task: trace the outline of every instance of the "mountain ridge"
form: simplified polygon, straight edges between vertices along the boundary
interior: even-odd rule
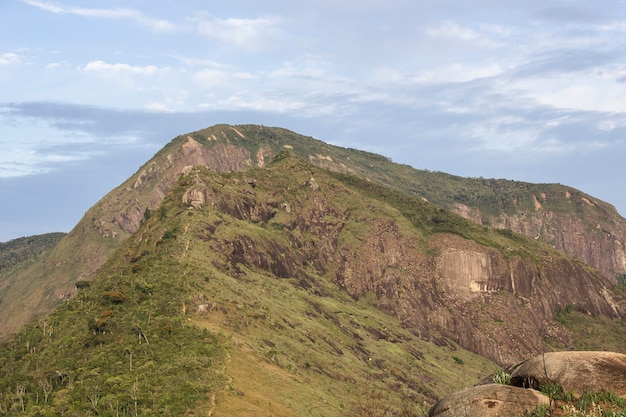
[[[332,282],[332,259],[320,255],[334,253],[342,216],[346,208],[359,207],[358,194],[318,168],[288,157],[270,167],[247,172],[219,173],[198,166],[182,176],[159,207],[145,217],[138,230],[109,257],[91,281],[78,284],[78,294],[61,304],[52,315],[39,318],[0,347],[0,410],[12,415],[44,413],[60,415],[152,415],[156,413],[230,415],[358,415],[360,409],[368,413],[402,409],[411,415],[421,415],[435,399],[476,380],[497,368],[493,363],[448,341],[440,346],[420,339],[401,326],[398,319],[374,307],[372,293],[356,300]],[[462,378],[444,364],[464,368]],[[394,217],[398,214],[380,203],[380,209]]]
[[[179,154],[165,151],[163,170],[153,160],[86,215],[71,237],[55,246],[56,256],[110,252],[91,280],[83,268],[68,279],[73,288],[52,315],[42,315],[0,347],[0,380],[3,385],[0,407],[14,414],[151,415],[158,411],[172,414],[251,415],[383,415],[390,410],[407,416],[422,415],[439,397],[476,382],[501,366],[543,351],[571,348],[576,335],[559,318],[578,313],[615,322],[624,313],[606,278],[592,268],[539,241],[505,230],[483,226],[417,197],[352,174],[329,171],[299,157],[288,148],[270,158],[265,151],[249,169],[219,172],[204,165],[186,165],[206,157],[204,148],[184,137]],[[233,149],[222,143],[223,152],[210,155],[227,165],[247,160],[226,158]],[[141,209],[141,198],[147,201],[162,192],[161,204]],[[137,221],[136,231],[121,240],[122,226]],[[162,176],[169,172],[180,173],[167,189]],[[127,210],[121,213],[109,208],[118,206]],[[136,196],[136,189],[153,192]]]
[[[522,204],[517,196],[521,191],[500,197],[499,210],[510,210],[519,205],[531,208],[518,215],[504,214],[495,219],[467,206],[473,199],[484,202],[483,194],[497,196],[495,184],[502,184],[497,180],[473,180],[437,173],[416,170],[410,167],[391,163],[388,158],[367,152],[341,148],[279,128],[249,125],[237,126],[217,125],[212,127],[176,137],[158,152],[132,176],[86,212],[84,217],[53,251],[47,264],[39,264],[20,275],[22,286],[13,292],[22,294],[31,314],[27,316],[14,310],[9,311],[0,302],[0,317],[12,316],[0,330],[0,337],[6,336],[35,315],[47,312],[60,300],[75,293],[74,283],[79,280],[89,279],[97,269],[128,235],[138,228],[147,210],[155,210],[181,174],[195,165],[206,165],[217,171],[241,171],[257,166],[264,166],[282,150],[292,151],[317,166],[379,182],[426,200],[438,203],[443,207],[475,220],[480,224],[503,222],[513,230],[537,236],[561,236],[553,246],[570,246],[570,252],[582,260],[602,260],[594,265],[609,279],[615,282],[615,275],[620,273],[619,260],[623,255],[626,232],[621,233],[625,223],[611,211],[609,206],[568,187],[559,188],[558,192],[548,192],[546,186],[514,182],[520,189],[533,188],[531,203]],[[568,202],[573,202],[576,210],[588,217],[577,218],[558,215],[559,211],[569,213],[568,204],[555,204],[557,194],[571,193]],[[27,292],[25,288],[37,287],[44,274],[49,285],[44,295],[41,291]],[[600,210],[602,216],[590,217],[589,210]],[[531,216],[537,212],[544,216],[538,221]],[[458,188],[470,197],[459,198]],[[545,198],[537,191],[535,187],[543,187]],[[598,229],[595,221],[608,223]],[[590,244],[577,244],[589,237]],[[599,254],[614,254],[610,256],[598,258]],[[481,194],[474,190],[489,189]],[[535,200],[542,205],[538,210]],[[452,201],[447,207],[444,201]],[[584,199],[594,204],[587,204]]]

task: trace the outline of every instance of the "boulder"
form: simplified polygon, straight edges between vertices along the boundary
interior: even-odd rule
[[[511,384],[520,387],[528,387],[537,389],[546,384],[552,383],[561,386],[563,391],[578,394],[588,391],[600,391],[609,390],[620,396],[626,396],[626,355],[612,352],[589,351],[551,352],[536,356],[518,366],[511,374]]]
[[[490,417],[523,415],[528,411],[534,410],[538,406],[543,404],[549,405],[550,401],[548,397],[535,390],[499,384],[488,384],[473,387],[450,394],[438,402],[429,412],[429,417],[454,417],[458,416],[469,417]]]

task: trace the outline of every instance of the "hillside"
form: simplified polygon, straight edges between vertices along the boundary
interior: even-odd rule
[[[375,290],[354,298],[335,281],[341,247],[362,247],[354,233],[370,226],[360,218],[375,207],[372,217],[396,224],[417,237],[422,235],[392,207],[374,199],[368,207],[360,207],[366,195],[349,184],[290,155],[267,168],[242,173],[220,174],[196,168],[176,184],[161,206],[147,214],[138,231],[113,254],[90,283],[79,281],[77,295],[64,303],[50,316],[42,317],[0,347],[0,412],[7,415],[98,415],[325,416],[385,415],[388,411],[408,416],[424,414],[437,398],[476,381],[498,368],[495,364],[448,341],[434,345],[402,327],[400,319],[381,312]]]
[[[384,157],[361,151],[336,147],[283,129],[249,125],[235,126],[218,125],[204,130],[177,137],[161,150],[134,175],[91,208],[77,225],[59,244],[47,259],[37,262],[14,279],[20,282],[20,287],[8,286],[0,303],[0,338],[18,329],[33,317],[47,313],[62,299],[75,293],[74,282],[89,279],[130,234],[137,230],[148,209],[155,212],[180,175],[194,165],[205,165],[216,171],[244,171],[254,167],[262,167],[283,150],[289,150],[317,166],[385,185],[400,192],[426,200],[475,220],[479,224],[507,227],[548,243],[599,269],[607,280],[614,282],[624,273],[624,243],[626,239],[624,220],[608,205],[569,187],[557,185],[539,185],[500,180],[466,179],[445,174],[417,170],[407,166],[395,164]],[[473,259],[474,265],[480,265],[483,260]],[[19,305],[9,302],[20,299]],[[449,243],[443,240],[439,245],[444,246]]]
[[[90,281],[74,280],[76,295],[63,302],[51,316],[40,317],[0,347],[0,411],[7,415],[228,415],[338,416],[391,415],[421,416],[438,398],[481,380],[502,365],[545,350],[572,348],[574,336],[562,323],[577,311],[612,322],[623,312],[609,290],[611,284],[594,270],[540,242],[503,230],[481,226],[423,200],[360,178],[321,169],[289,153],[282,153],[261,168],[221,173],[200,166],[188,168],[171,187],[160,206],[144,211],[137,230],[121,243]]]
[[[4,274],[13,269],[33,260],[52,249],[66,235],[63,233],[51,233],[47,234],[18,238],[6,242],[0,242],[0,274]]]
[[[44,264],[54,248],[65,235],[64,233],[51,233],[42,235],[19,238],[4,243],[0,242],[0,311],[4,311],[0,327],[12,328],[14,323],[19,326],[24,324],[23,316],[29,307],[24,305],[22,300],[27,299],[29,294],[36,293],[39,298],[42,294],[38,291],[41,285],[33,286],[31,282],[26,283],[20,279],[23,274],[37,265]],[[18,321],[13,321],[14,313],[17,313]],[[52,302],[57,303],[58,299]],[[4,334],[0,330],[0,335]]]

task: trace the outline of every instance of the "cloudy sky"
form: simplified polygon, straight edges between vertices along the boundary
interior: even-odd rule
[[[227,1],[174,0],[0,0],[0,241],[52,231],[69,231],[92,204],[131,175],[174,136],[218,123],[254,123],[283,127],[338,145],[376,152],[413,167],[462,175],[570,185],[616,206],[621,215],[626,215],[626,1],[508,0],[231,0]]]

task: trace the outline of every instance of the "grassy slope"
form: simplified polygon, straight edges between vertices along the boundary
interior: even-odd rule
[[[167,156],[174,153],[190,136],[207,147],[226,142],[245,147],[250,153],[250,166],[257,165],[259,150],[272,148],[274,154],[286,148],[319,166],[373,180],[405,193],[424,198],[448,209],[458,202],[479,208],[484,216],[495,215],[501,212],[515,213],[533,216],[534,198],[543,194],[547,197],[542,202],[544,209],[579,216],[586,215],[590,233],[599,233],[597,226],[617,222],[621,219],[611,206],[599,202],[594,206],[584,203],[584,198],[593,199],[571,188],[554,184],[532,184],[501,180],[469,179],[436,172],[428,172],[397,164],[382,156],[353,149],[340,148],[284,129],[251,125],[237,126],[218,125],[206,129],[177,137],[163,148],[132,177],[88,211],[76,228],[59,244],[47,262],[34,262],[30,270],[19,270],[19,286],[7,288],[5,303],[0,305],[0,315],[4,323],[0,327],[0,339],[20,327],[30,318],[49,312],[70,289],[74,282],[87,276],[119,246],[126,233],[116,229],[117,237],[102,237],[100,227],[110,227],[93,223],[104,219],[109,222],[112,218],[124,215],[127,199],[133,197],[144,207],[153,207],[156,198],[151,182],[145,191],[151,190],[153,194],[139,192],[127,193],[143,170],[149,170],[153,162],[162,167],[167,166]],[[21,308],[13,299],[32,307],[28,309]],[[267,151],[264,162],[268,163],[272,153]],[[568,200],[564,198],[567,191],[572,195]],[[228,158],[228,154],[219,157]],[[46,281],[43,287],[39,283]]]
[[[555,319],[565,325],[574,334],[574,345],[577,350],[602,350],[619,352],[626,354],[626,343],[626,316],[619,320],[612,320],[605,317],[598,317],[589,315],[578,311],[572,306],[566,306],[558,311]],[[626,284],[621,283],[614,290],[618,302],[626,311]]]
[[[153,216],[136,236],[128,240],[100,272],[92,285],[48,318],[38,320],[13,339],[0,353],[1,406],[19,413],[22,398],[30,413],[48,409],[50,415],[97,414],[113,416],[115,411],[148,415],[155,409],[178,415],[188,409],[219,415],[343,415],[360,413],[359,404],[423,412],[423,403],[474,382],[494,369],[494,365],[465,351],[433,346],[403,331],[396,320],[382,314],[364,299],[358,303],[339,291],[323,277],[317,277],[319,295],[291,280],[277,279],[260,271],[246,269],[238,276],[215,267],[213,258],[220,255],[195,232],[219,220],[221,233],[250,235],[260,243],[282,236],[264,225],[244,223],[234,218],[220,217],[208,209],[190,213],[180,206],[181,188],[164,204],[166,217]],[[433,229],[458,233],[494,246],[528,252],[526,240],[516,241],[505,233],[466,224],[459,217],[403,199],[401,195],[375,187],[367,193],[383,200],[391,198],[404,217],[420,212]],[[207,318],[194,314],[193,298],[205,293],[219,308]],[[121,291],[127,298],[119,305],[103,296],[109,291]],[[254,172],[222,176],[243,181]],[[52,387],[44,402],[46,380]],[[70,377],[55,379],[57,370]],[[366,189],[364,181],[351,185]],[[311,174],[304,172],[302,180],[306,182]],[[286,169],[285,178],[295,174]]]
[[[214,245],[236,236],[248,236],[260,245],[288,244],[289,234],[285,229],[244,221],[209,208],[191,211],[180,204],[183,188],[176,189],[158,216],[152,216],[135,236],[131,237],[102,268],[94,282],[48,317],[42,318],[11,339],[0,351],[0,407],[10,415],[118,415],[181,415],[187,412],[212,416],[249,415],[382,415],[385,409],[403,410],[408,415],[421,415],[436,398],[474,382],[495,369],[492,363],[459,348],[439,347],[418,339],[403,329],[395,318],[382,314],[366,298],[356,302],[323,277],[309,271],[314,280],[314,287],[303,287],[299,279],[281,278],[238,264],[238,274],[223,267],[223,256]],[[197,303],[206,297],[217,306],[207,317],[194,313]],[[243,181],[244,174],[208,175],[205,181]],[[278,182],[292,178],[294,172],[275,165],[273,175],[283,170]],[[207,238],[206,227],[217,224],[212,240]],[[275,223],[288,220],[277,215]],[[282,190],[293,197],[294,190]]]

